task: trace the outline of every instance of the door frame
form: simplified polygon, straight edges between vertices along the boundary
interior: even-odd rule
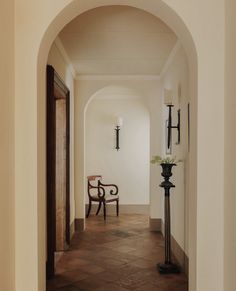
[[[47,156],[46,159],[46,169],[47,191],[47,200],[46,198],[47,206],[47,255],[46,270],[47,280],[53,277],[55,273],[55,261],[56,239],[56,165],[56,100],[59,98],[56,98],[54,92],[56,88],[60,90],[66,100],[66,237],[66,243],[70,245],[70,91],[51,65],[47,65],[47,115],[46,120],[47,120],[46,149]]]

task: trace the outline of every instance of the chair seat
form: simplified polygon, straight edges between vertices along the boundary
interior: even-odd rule
[[[119,198],[119,195],[113,195],[107,194],[106,193],[105,198],[106,201],[115,200]],[[99,195],[91,195],[92,199],[97,200],[95,201],[99,201],[102,199],[97,196]]]

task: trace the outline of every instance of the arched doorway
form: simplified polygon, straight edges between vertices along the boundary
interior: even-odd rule
[[[74,190],[78,193],[83,193],[87,191],[84,191],[85,187],[84,182],[85,181],[84,176],[84,152],[85,150],[83,142],[81,144],[81,139],[79,143],[79,144],[76,145],[75,148],[79,148],[79,151],[77,151],[77,156],[75,153],[75,159],[79,159],[82,165],[81,167],[80,165],[80,170],[78,169],[76,163],[75,166],[76,170],[75,171],[75,175],[77,178],[76,180],[80,181],[75,183],[77,183],[77,186],[74,187],[78,190]],[[79,217],[80,218],[83,218],[84,214],[83,213],[83,209],[81,209],[83,203],[80,202],[81,196],[80,199],[77,199],[76,205]],[[83,132],[84,128],[84,125],[79,118],[75,123],[80,125],[76,128],[76,132]],[[81,115],[82,112],[80,111],[79,115]],[[191,169],[194,169],[194,167],[191,167]],[[78,176],[77,174],[78,172]]]
[[[33,109],[31,113],[21,120],[23,110],[19,100],[17,103],[16,110],[16,121],[17,127],[24,126],[21,135],[16,135],[16,145],[22,144],[22,137],[27,136],[23,141],[28,141],[27,137],[29,132],[33,133],[34,141],[28,142],[29,152],[25,146],[22,157],[22,150],[17,147],[16,156],[16,160],[21,166],[26,153],[34,160],[25,161],[25,166],[31,176],[30,183],[28,183],[29,177],[26,178],[22,173],[19,166],[16,170],[16,186],[20,194],[23,193],[28,197],[27,193],[34,193],[30,201],[32,211],[29,214],[31,218],[28,233],[25,238],[30,246],[30,258],[36,261],[26,260],[25,263],[26,268],[21,268],[26,252],[21,250],[28,248],[23,241],[17,245],[16,252],[17,256],[16,263],[16,278],[17,288],[22,289],[21,286],[27,286],[28,277],[30,272],[33,282],[29,285],[33,291],[39,285],[39,290],[44,290],[45,282],[44,270],[45,254],[44,226],[45,200],[42,194],[45,190],[45,181],[44,174],[45,162],[43,157],[45,153],[44,148],[44,102],[42,96],[44,96],[44,71],[47,55],[51,44],[56,35],[63,27],[67,23],[80,13],[97,6],[97,1],[88,3],[80,1],[73,1],[68,5],[64,4],[55,11],[55,14],[48,18],[48,24],[34,37],[37,39],[35,49],[32,58],[33,63],[29,73],[24,78],[32,74],[38,72],[38,79],[36,83],[36,77],[27,97],[33,93],[34,97],[30,103]],[[183,22],[187,22],[186,13],[193,14],[190,10],[181,13],[177,7],[170,8],[164,1],[143,3],[135,4],[134,1],[125,1],[125,5],[137,6],[159,17],[169,25],[181,39],[188,54],[191,75],[190,78],[190,87],[191,97],[194,103],[194,107],[199,109],[202,115],[207,116],[207,112],[204,111],[202,105],[197,98],[197,88],[201,89],[206,95],[209,84],[204,86],[204,73],[200,71],[201,81],[201,86],[199,87],[197,83],[197,55],[191,33],[196,37],[197,34],[190,24],[191,34]],[[204,134],[203,125],[200,121],[198,131],[198,137],[200,133],[201,140],[197,142],[197,133],[195,128],[192,145],[194,153],[192,158],[193,166],[191,175],[193,189],[191,205],[193,205],[191,221],[193,222],[190,234],[190,243],[191,247],[190,262],[190,283],[195,290],[196,268],[196,249],[199,249],[198,269],[200,278],[201,273],[199,269],[203,263],[201,253],[204,258],[204,253],[201,252],[201,242],[205,233],[210,229],[208,225],[204,227],[204,221],[205,215],[200,219],[198,227],[200,243],[196,238],[196,225],[197,221],[196,212],[196,203],[197,183],[199,185],[198,191],[204,190],[206,180],[204,178],[204,163],[205,155],[198,157],[199,173],[197,182],[196,177],[196,171],[197,153],[205,144],[203,140]],[[16,196],[16,221],[16,241],[21,242],[20,236],[22,236],[21,231],[28,219],[23,215],[25,208],[21,201],[22,197]],[[17,74],[17,91],[18,96],[24,96],[24,89],[20,85],[20,79]],[[217,217],[219,212],[221,216],[221,209],[216,207],[213,217]],[[197,125],[197,109],[191,116]],[[220,160],[216,176],[220,177],[221,173],[220,166],[222,161]],[[220,76],[212,76],[212,84],[215,80],[220,81]],[[217,198],[217,205],[219,206],[221,199],[220,192]],[[216,102],[219,106],[222,104],[219,97],[220,91]],[[102,1],[99,5],[107,5],[111,4],[106,1]],[[206,200],[198,198],[201,206]],[[216,250],[221,249],[221,243],[216,245]],[[221,188],[221,184],[214,186],[217,194],[217,188]],[[213,241],[210,237],[205,237],[206,241]],[[205,129],[210,130],[211,121]],[[122,4],[118,1],[113,1],[112,4]],[[28,120],[32,120],[29,128],[27,124]],[[36,92],[38,92],[38,102],[36,99]],[[204,58],[199,51],[199,57]],[[40,39],[44,33],[43,41]],[[37,55],[39,46],[39,54],[37,60]],[[38,162],[36,159],[38,149]],[[215,60],[213,55],[212,62]],[[38,197],[35,196],[37,191]],[[19,67],[21,63],[19,60]]]
[[[87,102],[84,109],[84,121],[85,127],[84,138],[85,142],[84,153],[85,164],[84,180],[86,180],[86,176],[92,175],[92,172],[102,170],[106,178],[120,186],[120,213],[144,213],[149,216],[150,208],[150,187],[149,183],[150,177],[149,169],[150,151],[150,114],[148,108],[147,100],[135,90],[127,87],[110,85],[99,90],[92,95]],[[120,130],[121,134],[120,147],[119,151],[115,150],[115,124],[118,116],[122,117],[124,124]],[[109,168],[105,167],[109,164]]]

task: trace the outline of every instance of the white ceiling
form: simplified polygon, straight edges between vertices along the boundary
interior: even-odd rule
[[[130,88],[119,86],[108,86],[104,88],[97,92],[93,98],[93,100],[97,99],[101,100],[102,99],[108,100],[121,99],[134,99],[134,100],[143,98],[143,96],[139,95],[139,93],[134,90]]]
[[[77,74],[83,75],[159,75],[167,60],[177,40],[176,36],[161,20],[150,14],[138,9],[126,6],[109,6],[93,9],[77,17],[65,27],[59,35],[61,41]]]

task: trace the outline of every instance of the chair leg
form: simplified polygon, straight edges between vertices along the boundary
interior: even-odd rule
[[[89,204],[87,213],[86,217],[88,218],[90,213],[92,204],[91,200],[89,200]]]
[[[117,216],[119,216],[119,200],[117,200],[116,203],[116,208]]]
[[[98,208],[96,214],[97,216],[99,213],[101,208],[102,202],[99,202]]]
[[[104,216],[104,220],[106,220],[106,204],[107,203],[103,202],[103,208]]]

